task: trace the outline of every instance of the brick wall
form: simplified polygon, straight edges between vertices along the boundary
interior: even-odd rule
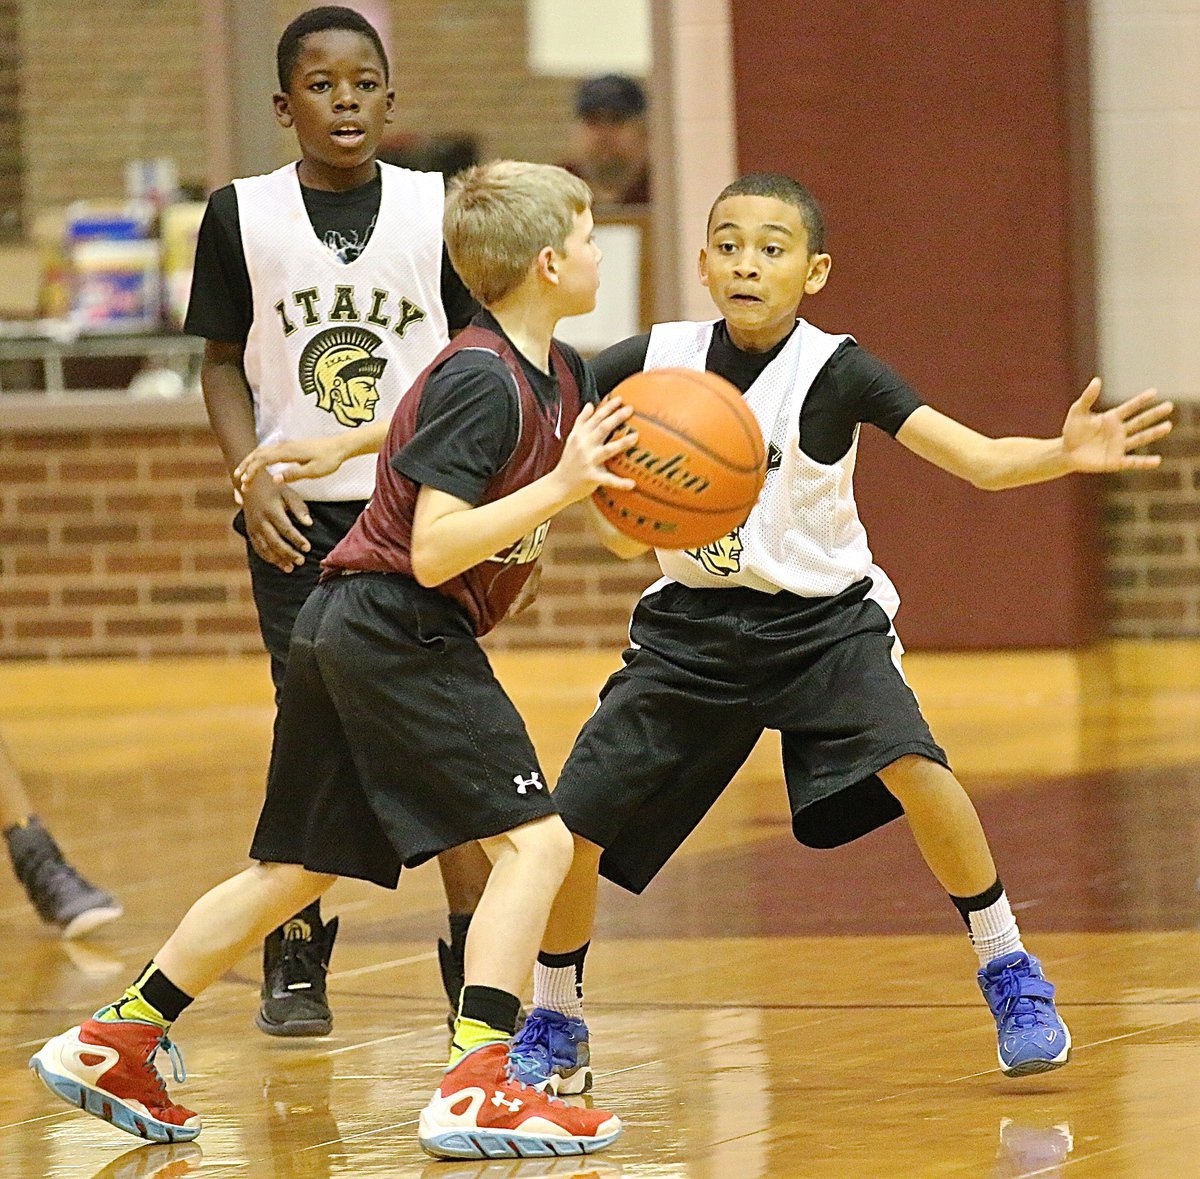
[[[1110,634],[1143,638],[1200,634],[1200,401],[1182,402],[1176,411],[1175,430],[1160,447],[1165,460],[1157,470],[1113,477],[1109,485],[1106,536]]]
[[[230,531],[231,497],[218,450],[206,429],[174,431],[31,434],[0,433],[0,648],[6,658],[245,651],[257,643],[241,540]]]
[[[0,241],[16,236],[22,219],[21,115],[19,102],[18,43],[19,15],[16,0],[1,0],[0,5]]]
[[[261,650],[241,540],[231,531],[232,501],[219,452],[205,428],[162,431],[111,431],[43,434],[0,431],[0,658],[41,658],[256,652]],[[542,596],[524,616],[507,624],[492,641],[499,646],[580,646],[615,650],[624,643],[630,606],[655,573],[647,559],[627,564],[605,555],[586,538],[586,524],[577,508],[563,516],[549,532]]]
[[[257,652],[260,648],[241,543],[230,528],[231,500],[218,451],[206,428],[24,434],[0,429],[0,657],[10,658]],[[1142,637],[1200,636],[1200,403],[1181,406],[1162,469],[1111,480],[1107,532],[1111,634]],[[591,541],[580,509],[570,509],[550,529],[540,596],[528,612],[500,627],[487,642],[494,647],[575,647],[616,650],[624,644],[631,605],[657,574],[649,557],[624,564],[602,552]]]
[[[200,3],[188,0],[21,0],[20,51],[26,204],[28,213],[81,198],[121,197],[125,192],[124,167],[128,159],[173,156],[184,179],[201,179],[206,175]]]
[[[0,0],[0,97],[16,98],[13,49],[20,69],[21,115],[24,125],[23,178],[26,214],[75,199],[114,197],[124,193],[124,164],[129,158],[174,157],[182,179],[202,182],[207,173],[201,0]],[[567,154],[574,79],[538,77],[527,70],[525,0],[392,0],[390,49],[397,97],[396,130],[435,133],[477,133],[483,153],[556,161]],[[278,0],[267,8],[277,30],[310,5],[306,0]],[[0,169],[0,184],[18,169]]]

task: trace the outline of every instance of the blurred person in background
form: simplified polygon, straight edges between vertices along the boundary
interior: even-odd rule
[[[112,895],[94,886],[67,862],[54,838],[32,811],[32,806],[20,776],[4,744],[0,740],[0,822],[14,873],[42,921],[56,927],[66,939],[79,937],[121,916],[124,911]]]
[[[596,204],[624,205],[648,203],[650,196],[645,92],[637,81],[625,75],[607,74],[585,80],[578,89],[575,104],[575,158],[563,165],[586,181],[592,188]]]
[[[479,164],[481,159],[478,141],[469,134],[444,134],[422,135],[412,133],[385,137],[375,157],[381,162],[417,171],[440,172],[446,182],[467,168]]]

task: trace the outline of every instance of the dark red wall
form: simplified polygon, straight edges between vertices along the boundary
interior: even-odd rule
[[[1086,34],[1082,4],[1032,0],[985,6],[938,0],[911,5],[814,0],[797,3],[732,0],[739,168],[786,171],[811,186],[826,210],[834,262],[830,285],[801,312],[827,330],[847,331],[895,367],[933,406],[988,434],[1057,435],[1067,407],[1093,366],[1087,129]],[[859,501],[877,559],[898,584],[904,604],[898,626],[908,646],[958,648],[1080,644],[1099,634],[1099,482],[1078,477],[1002,493],[984,493],[923,463],[871,427],[864,427],[857,478]]]

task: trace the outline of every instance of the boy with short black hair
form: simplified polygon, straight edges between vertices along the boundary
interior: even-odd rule
[[[494,863],[466,943],[465,978],[448,1071],[420,1118],[420,1145],[436,1157],[482,1158],[589,1153],[615,1140],[621,1123],[605,1111],[574,1108],[512,1080],[507,1047],[549,907],[571,860],[571,838],[559,819],[523,722],[495,678],[477,639],[506,615],[535,566],[552,516],[602,486],[630,488],[604,465],[636,441],[636,433],[610,439],[630,413],[614,398],[599,406],[579,355],[551,338],[558,319],[593,309],[600,256],[591,235],[590,193],[584,183],[558,167],[502,161],[469,171],[451,185],[446,214],[447,239],[457,267],[489,307],[420,374],[395,414],[377,466],[376,494],[324,565],[326,573],[297,618],[280,705],[267,796],[250,852],[259,863],[201,897],[135,983],[115,1003],[43,1046],[30,1065],[57,1096],[131,1133],[159,1141],[195,1138],[200,1118],[172,1101],[151,1063],[175,1018],[284,915],[318,898],[342,875],[395,887],[401,871],[468,840],[479,840]]]
[[[385,424],[414,378],[477,309],[450,263],[442,241],[443,177],[380,165],[375,154],[395,107],[386,54],[376,29],[352,8],[324,6],[302,13],[283,31],[276,50],[280,91],[273,98],[277,121],[296,133],[302,159],[267,175],[241,179],[212,193],[200,232],[186,330],[206,338],[202,385],[210,421],[231,471],[257,445],[299,432],[337,438],[353,449],[359,436]],[[333,476],[282,488],[266,475],[238,485],[242,507],[233,525],[246,538],[253,593],[277,695],[282,686],[293,622],[317,580],[321,561],[346,533],[374,491],[374,459],[358,457]],[[255,1024],[277,1036],[325,1035],[332,1029],[325,978],[338,920],[323,921],[316,902],[269,934],[265,942],[262,1000]],[[443,977],[452,1006],[458,999],[466,927],[488,871],[486,857],[471,846],[449,852],[440,862],[451,913],[450,943],[438,943]]]
[[[874,565],[852,495],[852,478],[859,423],[872,422],[929,462],[989,490],[1054,479],[1070,472],[1143,469],[1160,460],[1130,453],[1165,436],[1172,407],[1148,391],[1104,413],[1093,412],[1101,384],[1094,380],[1069,410],[1060,439],[986,438],[925,405],[913,390],[849,336],[827,334],[795,316],[802,298],[822,290],[831,269],[820,208],[808,190],[787,176],[764,172],[743,177],[723,190],[712,207],[698,271],[723,318],[715,322],[665,324],[601,353],[594,365],[601,394],[639,370],[673,366],[714,371],[738,385],[762,427],[770,458],[765,486],[745,525],[702,549],[657,552],[664,578],[647,590],[634,612],[624,667],[609,679],[562,772],[554,798],[576,841],[574,864],[552,911],[534,975],[534,1008],[511,1052],[522,1080],[560,1092],[580,1092],[591,1084],[590,1051],[582,1004],[583,965],[594,925],[598,873],[639,894],[721,794],[766,727],[782,733],[783,766],[796,838],[811,847],[837,847],[905,813],[923,857],[963,917],[979,959],[978,981],[996,1021],[1000,1068],[1015,1077],[1066,1064],[1071,1043],[1038,960],[1026,952],[975,810],[934,740],[900,669],[901,648],[892,623],[900,599],[884,572]]]

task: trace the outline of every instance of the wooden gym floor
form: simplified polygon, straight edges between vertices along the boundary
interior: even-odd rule
[[[64,944],[39,925],[8,872],[0,870],[0,1176],[141,1178],[191,1175],[313,1179],[329,1176],[503,1179],[543,1176],[733,1179],[1062,1176],[1167,1179],[1200,1171],[1200,644],[1115,645],[1084,655],[909,656],[906,667],[934,728],[979,804],[1030,948],[1046,960],[1076,1041],[1073,1063],[1054,1074],[1009,1081],[996,1068],[994,1037],[960,921],[921,864],[902,821],[844,850],[812,853],[790,841],[772,742],[764,742],[717,809],[642,899],[606,889],[588,979],[599,1097],[627,1122],[615,1148],[584,1162],[454,1164],[425,1161],[415,1142],[415,1121],[445,1058],[445,1013],[432,946],[445,921],[435,868],[408,873],[396,895],[353,883],[336,885],[327,908],[343,917],[330,980],[336,1031],[326,1040],[276,1042],[253,1030],[258,970],[253,955],[194,1006],[178,1027],[190,1079],[174,1093],[206,1120],[201,1140],[189,1146],[146,1146],[54,1101],[24,1069],[31,1050],[123,989],[199,892],[240,868],[261,795],[272,714],[264,660],[0,665],[0,723],[40,809],[77,865],[122,896],[127,917],[83,943]],[[498,655],[497,668],[529,722],[549,772],[558,769],[613,659],[570,655]]]

